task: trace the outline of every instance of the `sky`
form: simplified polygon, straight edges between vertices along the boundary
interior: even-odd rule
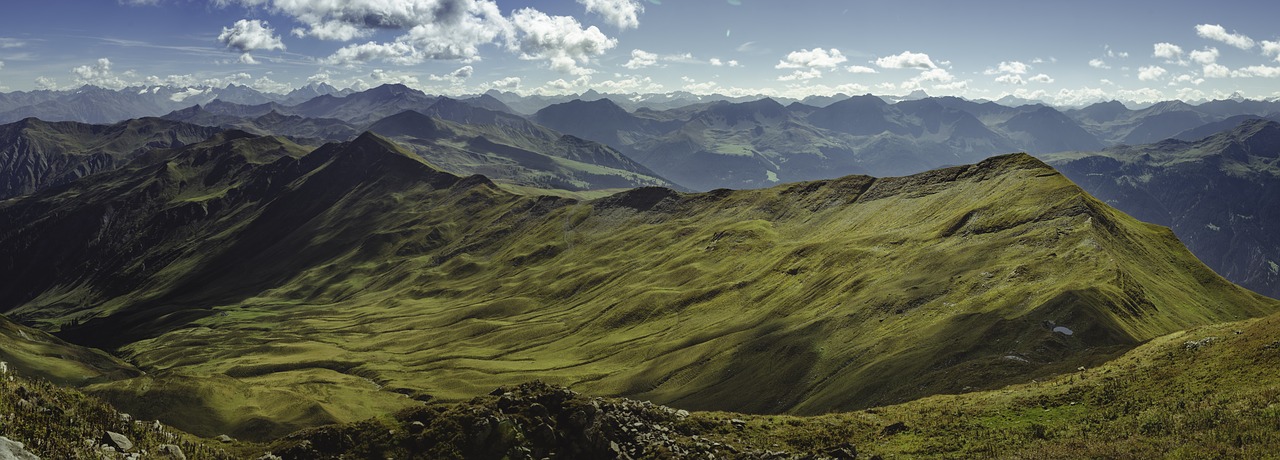
[[[920,89],[931,95],[993,100],[1008,95],[1071,106],[1112,99],[1143,103],[1173,99],[1192,100],[1226,98],[1236,93],[1256,100],[1280,95],[1280,3],[1256,1],[1067,1],[606,0],[47,0],[6,2],[0,22],[0,91],[77,88],[85,83],[110,88],[144,85],[185,86],[243,84],[263,91],[284,92],[315,81],[359,90],[387,83],[401,83],[435,94],[473,94],[492,89],[528,94],[673,92],[799,97],[837,93],[899,95]]]

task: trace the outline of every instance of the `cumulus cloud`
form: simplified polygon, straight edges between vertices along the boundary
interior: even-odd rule
[[[860,74],[870,74],[879,73],[875,69],[870,67],[858,65],[846,66],[846,70],[851,73]]]
[[[217,40],[228,48],[243,53],[247,53],[257,50],[284,50],[285,46],[279,36],[275,35],[274,30],[263,20],[248,20],[242,19],[237,21],[229,28],[224,27]]]
[[[373,42],[365,42],[367,43],[349,45],[339,49],[329,57],[322,60],[323,63],[334,65],[347,64],[380,60],[400,65],[411,65],[420,63],[428,57],[424,54],[419,52],[410,44],[406,42],[381,43]]]
[[[1269,56],[1275,56],[1278,61],[1280,61],[1280,42],[1274,41],[1267,41],[1265,40],[1260,42],[1263,54]]]
[[[1153,44],[1153,57],[1161,58],[1165,60],[1166,63],[1177,63],[1185,65],[1185,62],[1182,61],[1183,49],[1179,46],[1165,42]]]
[[[514,91],[519,89],[523,80],[519,77],[505,77],[501,79],[490,82],[488,86],[491,88],[506,91]]]
[[[36,90],[57,90],[58,86],[56,82],[52,79],[44,76],[38,76],[34,81]]]
[[[802,49],[790,53],[774,67],[778,69],[801,69],[824,68],[833,68],[848,60],[839,50],[835,48],[828,50],[821,48],[815,48],[811,50]]]
[[[95,63],[88,65],[84,65],[73,68],[71,72],[75,77],[77,85],[91,85],[103,88],[119,90],[129,85],[128,83],[111,71],[112,64],[108,58],[100,58]]]
[[[1000,83],[1022,85],[1026,83],[1026,82],[1020,75],[1016,74],[1003,74],[995,78],[995,81]]]
[[[735,60],[722,61],[721,59],[717,58],[712,58],[708,61],[710,65],[718,67],[722,66],[735,67],[741,67],[739,61]]]
[[[820,69],[814,68],[810,68],[808,69],[800,69],[793,71],[793,73],[787,75],[779,76],[777,80],[780,81],[805,81],[822,77],[822,73]]]
[[[876,59],[875,64],[881,68],[892,69],[904,69],[908,68],[923,69],[933,69],[937,68],[928,55],[924,53],[914,53],[910,51],[905,51],[897,55],[887,56]]]
[[[648,52],[638,49],[634,49],[631,53],[631,59],[622,66],[631,69],[638,69],[656,65],[658,60],[658,55],[655,53]]]
[[[433,81],[447,81],[454,85],[459,85],[472,76],[474,70],[472,66],[466,65],[444,75],[429,75],[428,78]]]
[[[1091,67],[1101,69],[1110,69],[1111,67],[1104,61],[1100,59],[1092,59],[1087,63]]]
[[[1019,61],[1002,61],[994,68],[989,68],[984,71],[984,74],[989,75],[995,75],[1003,73],[1014,74],[1024,74],[1028,72],[1030,68],[1028,65]]]
[[[636,28],[639,26],[638,15],[644,11],[643,6],[633,0],[577,0],[577,2],[585,6],[587,12],[595,13],[604,18],[606,22],[620,29]]]
[[[1111,58],[1126,58],[1130,55],[1128,52],[1118,51],[1113,50],[1109,45],[1104,45],[1105,53],[1106,57]]]
[[[1219,56],[1219,52],[1217,48],[1208,47],[1202,50],[1192,50],[1189,55],[1191,61],[1202,65],[1206,65],[1214,63]]]
[[[275,81],[268,77],[264,76],[248,84],[257,91],[268,93],[281,94],[285,94],[294,89],[292,85],[285,83]]]
[[[1275,66],[1255,65],[1257,66],[1252,66],[1241,68],[1231,72],[1231,77],[1244,78],[1250,78],[1254,77],[1267,78],[1275,78],[1280,77],[1280,66]]]
[[[1190,74],[1181,74],[1170,81],[1169,85],[1171,86],[1191,84],[1194,85],[1199,85],[1206,80],[1203,78],[1197,78]]]
[[[420,86],[418,78],[414,76],[396,72],[389,72],[382,69],[376,69],[368,75],[376,85],[391,84],[401,84],[414,87]]]
[[[613,80],[606,80],[592,83],[592,86],[608,93],[654,93],[663,91],[663,85],[655,82],[649,77],[642,77],[634,76],[618,77]]]
[[[1231,73],[1227,67],[1216,63],[1211,63],[1203,66],[1203,76],[1206,78],[1227,78]]]
[[[1139,68],[1139,72],[1138,76],[1139,80],[1144,81],[1158,80],[1167,73],[1167,70],[1159,66],[1145,66]]]
[[[1055,80],[1051,77],[1047,75],[1042,73],[1029,78],[1028,81],[1033,82],[1046,84],[1053,83]]]
[[[1232,32],[1228,33],[1223,26],[1215,24],[1202,24],[1195,26],[1196,34],[1203,38],[1222,42],[1241,49],[1251,49],[1255,44],[1254,40],[1245,35]]]
[[[553,70],[580,76],[590,74],[594,71],[579,66],[588,62],[593,58],[616,46],[618,40],[605,36],[595,25],[584,29],[576,19],[566,16],[550,16],[542,12],[529,8],[516,11],[513,15],[512,21],[515,27],[523,36],[513,48],[518,51],[521,59],[531,59],[547,60]]]

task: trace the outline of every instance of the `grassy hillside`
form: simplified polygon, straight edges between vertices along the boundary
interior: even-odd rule
[[[1149,339],[1188,327],[1269,314],[1278,304],[1221,280],[1187,252],[1167,229],[1138,222],[1098,202],[1040,161],[1022,154],[901,178],[850,177],[757,190],[686,194],[646,187],[591,201],[510,195],[481,177],[459,178],[439,172],[377,136],[366,135],[350,143],[326,146],[306,155],[245,156],[233,145],[279,145],[271,138],[236,138],[176,153],[174,159],[1,205],[3,273],[22,282],[0,292],[0,298],[19,319],[41,322],[73,342],[113,348],[151,375],[89,387],[132,413],[151,417],[202,414],[172,422],[195,433],[282,433],[298,426],[363,419],[426,399],[458,400],[535,377],[592,394],[631,396],[689,409],[814,414],[896,403],[928,395],[993,388],[1096,365]],[[65,271],[69,260],[111,261],[88,271]]]
[[[1271,458],[1280,445],[1280,315],[1264,318],[1202,327],[1158,337],[1108,363],[1060,376],[990,391],[929,397],[898,405],[809,417],[703,412],[685,413],[644,402],[596,398],[536,383],[504,388],[462,404],[409,409],[392,417],[306,431],[268,446],[286,459],[393,456],[397,458],[492,458],[521,453],[567,457],[624,452],[634,458],[663,458],[714,455],[718,458],[804,457],[861,458]]]

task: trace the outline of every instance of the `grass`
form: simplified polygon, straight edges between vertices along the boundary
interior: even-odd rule
[[[0,244],[26,271],[17,281],[51,291],[65,283],[53,268],[83,258],[127,261],[115,279],[86,274],[72,289],[93,311],[23,300],[14,312],[52,314],[51,325],[90,313],[100,316],[62,334],[117,351],[151,375],[89,387],[127,411],[163,415],[149,400],[177,396],[171,422],[195,432],[283,432],[294,427],[360,420],[418,404],[403,393],[457,402],[502,386],[538,378],[591,394],[640,398],[689,409],[772,414],[820,414],[904,402],[924,396],[996,388],[1100,364],[1147,340],[1184,328],[1274,313],[1277,304],[1223,281],[1191,256],[1168,230],[1140,223],[1094,200],[1043,164],[1022,154],[901,178],[852,177],[756,190],[682,194],[660,189],[638,189],[591,201],[507,194],[490,183],[444,176],[381,140],[366,139],[243,170],[212,212],[177,218],[164,226],[133,226],[153,217],[151,203],[168,204],[173,197],[128,184],[143,172],[121,172],[116,183],[97,183],[101,199],[133,199],[143,203],[105,231],[118,238],[118,249],[86,245],[93,235],[63,234],[52,216],[0,237]],[[28,249],[42,231],[73,243],[64,260]],[[58,204],[53,194],[0,206],[0,220]],[[1071,337],[1051,331],[1047,321],[1074,329]]]

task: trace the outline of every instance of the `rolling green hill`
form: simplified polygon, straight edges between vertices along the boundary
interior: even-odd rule
[[[661,188],[641,188],[590,201],[508,194],[483,177],[452,177],[372,133],[305,154],[281,139],[228,133],[205,143],[0,206],[0,275],[15,282],[0,286],[0,303],[11,317],[50,329],[72,343],[113,349],[150,375],[88,387],[138,417],[163,419],[196,434],[268,438],[305,426],[366,418],[416,404],[412,398],[462,399],[535,378],[599,395],[624,395],[685,408],[816,415],[906,401],[928,395],[995,388],[1098,364],[1153,338],[1184,328],[1274,313],[1278,304],[1228,283],[1191,256],[1168,229],[1139,222],[1095,200],[1048,166],[1027,155],[1000,156],[972,165],[895,178],[849,177],[756,190],[684,194]]]

